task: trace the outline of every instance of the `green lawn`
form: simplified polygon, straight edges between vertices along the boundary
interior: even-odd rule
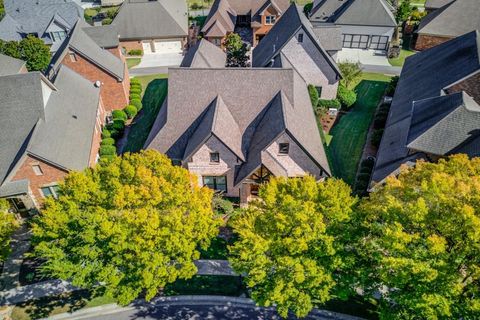
[[[365,73],[355,88],[358,97],[356,103],[351,110],[347,114],[342,116],[340,120],[332,129],[329,134],[333,137],[327,149],[327,153],[333,175],[342,179],[349,184],[353,185],[357,169],[363,150],[366,140],[367,134],[377,106],[384,93],[390,77],[378,74]]]
[[[128,69],[129,69],[139,64],[140,64],[141,60],[141,58],[127,58],[126,60]]]
[[[401,51],[399,57],[397,58],[388,59],[390,64],[393,66],[397,66],[399,67],[404,65],[405,61],[406,58],[414,54],[415,54],[415,52],[410,50],[401,49]]]
[[[129,133],[127,142],[124,149],[124,152],[137,152],[142,149],[146,140],[155,121],[159,111],[167,95],[168,85],[167,75],[154,75],[150,76],[137,77],[140,81],[144,89],[144,93],[142,103],[143,103],[143,107],[138,116],[134,120]]]

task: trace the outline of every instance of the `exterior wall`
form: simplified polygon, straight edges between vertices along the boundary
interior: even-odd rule
[[[26,65],[27,64],[23,65],[21,69],[20,69],[18,73],[21,74],[28,73],[28,69],[27,69]]]
[[[97,115],[94,132],[93,131],[92,144],[92,148],[90,153],[90,157],[89,164],[91,167],[95,165],[97,161],[100,144],[102,139],[101,135],[103,126],[104,126],[106,117],[106,113],[104,108],[102,99],[100,99],[98,107]]]
[[[120,46],[126,50],[127,52],[133,50],[143,50],[142,41],[121,41],[120,44]]]
[[[283,53],[292,64],[308,85],[311,84],[318,87],[322,87],[321,98],[324,99],[334,99],[337,94],[338,84],[339,80],[336,73],[327,60],[318,49],[314,43],[301,28],[282,50]],[[302,43],[297,41],[299,32],[304,34]]]
[[[199,185],[203,186],[203,176],[226,176],[227,182],[227,193],[224,195],[231,197],[240,197],[240,188],[234,188],[234,180],[235,166],[240,164],[236,155],[229,150],[223,143],[214,136],[212,136],[207,141],[191,158],[186,165],[187,169],[198,177]],[[220,156],[220,163],[210,163],[210,152],[218,152]]]
[[[476,102],[480,104],[480,73],[478,73],[474,75],[456,84],[455,84],[445,90],[449,93],[454,93],[464,91],[473,98],[474,98]]]
[[[129,92],[129,82],[128,69],[125,65],[124,79],[123,81],[119,81],[114,77],[81,56],[80,54],[76,53],[76,61],[73,62],[69,54],[65,55],[62,63],[94,83],[99,80],[102,83],[101,88],[101,97],[104,103],[104,106],[107,111],[122,109],[128,104]]]
[[[263,36],[265,35],[273,28],[274,24],[270,25],[271,24],[266,24],[266,17],[269,16],[276,16],[276,22],[280,19],[281,15],[280,17],[279,13],[271,6],[265,10],[263,15],[261,17],[261,24],[262,26],[258,28],[253,28],[253,46],[254,46],[258,45],[257,36]]]
[[[439,45],[452,39],[452,37],[445,37],[435,36],[429,35],[419,34],[415,45],[415,49],[419,51],[422,51],[433,47]]]
[[[27,179],[30,183],[30,188],[32,199],[38,208],[42,205],[44,198],[40,189],[45,186],[49,186],[56,185],[59,181],[63,180],[68,173],[67,171],[54,166],[28,155],[27,155],[20,166],[12,177],[11,181],[17,181]],[[39,165],[44,175],[37,176],[33,170],[32,165]]]

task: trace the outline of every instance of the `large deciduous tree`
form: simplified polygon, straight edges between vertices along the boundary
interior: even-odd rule
[[[0,53],[10,56],[14,58],[20,59],[25,61],[28,71],[45,71],[49,64],[51,57],[49,48],[42,40],[30,35],[23,39],[19,42],[15,41],[4,41],[0,40]]]
[[[344,224],[349,220],[352,207],[356,200],[350,196],[351,190],[343,181],[332,179],[317,183],[313,177],[295,179],[275,178],[261,188],[259,193],[260,201],[254,202],[245,211],[234,218],[232,225],[239,238],[230,249],[230,262],[237,273],[245,275],[247,286],[252,289],[252,298],[261,305],[270,306],[276,303],[279,314],[285,318],[290,310],[298,316],[306,316],[315,305],[321,304],[331,299],[336,282],[336,270],[342,266],[342,243],[336,240],[336,235],[341,233]]]
[[[0,262],[4,261],[10,252],[10,238],[14,231],[20,225],[13,214],[8,212],[9,207],[7,201],[3,199],[0,199]]]
[[[356,258],[356,266],[352,266],[352,274],[356,281],[351,285],[363,287],[365,294],[375,296],[381,293],[380,304],[381,319],[477,319],[480,315],[480,158],[470,160],[464,155],[457,155],[445,160],[440,160],[437,164],[418,162],[415,168],[405,169],[398,178],[393,177],[388,179],[385,185],[375,192],[361,204],[352,224],[352,246],[358,254]]]
[[[91,288],[99,284],[105,286],[107,294],[116,298],[122,304],[127,304],[145,291],[147,300],[153,298],[161,288],[179,278],[184,279],[192,277],[197,271],[193,261],[199,258],[199,247],[206,248],[212,238],[216,236],[220,221],[214,217],[212,206],[212,191],[198,186],[194,177],[184,168],[173,166],[168,158],[155,151],[145,151],[138,154],[126,154],[107,162],[102,162],[93,169],[88,169],[82,173],[70,173],[60,187],[60,195],[58,200],[50,198],[46,200],[45,207],[33,225],[33,241],[36,256],[47,260],[41,270],[50,275],[69,280],[76,286]]]
[[[248,50],[246,45],[238,34],[234,33],[229,33],[226,37],[224,44],[227,55],[227,67],[248,67],[250,66],[248,54]]]

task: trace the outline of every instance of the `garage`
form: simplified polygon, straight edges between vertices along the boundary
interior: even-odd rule
[[[362,49],[385,50],[388,48],[389,37],[387,36],[371,35],[351,34],[343,34],[343,48]]]
[[[147,42],[142,42],[142,45],[144,54],[148,54],[152,53],[151,42],[149,41]]]
[[[155,41],[155,52],[164,54],[165,53],[182,53],[182,45],[181,41]]]

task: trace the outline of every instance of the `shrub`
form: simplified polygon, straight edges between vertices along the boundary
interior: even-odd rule
[[[139,49],[135,49],[128,51],[128,55],[135,56],[142,56],[143,54],[143,50]]]
[[[142,91],[141,89],[137,88],[131,88],[130,90],[130,94],[138,94],[140,95]]]
[[[388,113],[387,115],[383,114],[379,114],[375,117],[374,124],[374,128],[377,129],[383,129],[385,126],[387,119]]]
[[[378,148],[380,145],[383,134],[384,133],[384,129],[378,129],[373,132],[373,134],[371,140],[372,145]]]
[[[104,128],[102,131],[102,139],[110,138],[112,136],[110,131],[108,129]]]
[[[352,107],[355,103],[357,99],[357,95],[354,91],[349,89],[342,85],[340,85],[338,91],[337,97],[343,107],[348,108]]]
[[[358,175],[357,180],[357,184],[359,183],[366,182],[368,185],[368,183],[370,180],[371,175],[368,173],[362,173]]]
[[[113,119],[116,120],[121,120],[126,121],[127,119],[127,114],[122,110],[114,110],[112,113]]]
[[[115,145],[115,140],[112,138],[106,138],[101,141],[101,145],[104,146],[111,145],[111,146]]]
[[[122,132],[115,129],[111,128],[110,130],[111,134],[111,137],[115,139],[119,138],[121,133]]]
[[[141,85],[140,79],[139,81],[137,78],[133,78],[131,79],[130,80],[130,85],[134,84],[138,84]]]
[[[105,18],[104,20],[103,18],[102,25],[109,25],[111,24],[113,20],[110,18]]]
[[[116,138],[120,133],[124,130],[125,124],[123,120],[114,120],[113,123],[108,126],[108,129],[111,131],[112,137]]]
[[[341,104],[339,100],[338,99],[328,100],[323,99],[319,99],[318,102],[318,108],[328,109],[331,108],[335,108],[339,109],[341,106]]]
[[[308,89],[311,101],[313,107],[316,107],[319,99],[319,95],[317,89],[311,84],[309,84],[308,87]]]
[[[396,77],[392,77],[389,84],[387,88],[387,95],[389,96],[393,96],[394,94],[399,80],[399,76],[394,76]]]
[[[134,88],[138,89],[143,90],[143,88],[141,84],[142,83],[136,82],[132,83],[130,85],[130,91],[133,87]]]
[[[141,100],[141,96],[140,95],[135,93],[136,94],[130,94],[129,100],[131,101],[132,100]]]
[[[130,120],[131,119],[133,118],[137,115],[138,111],[136,107],[132,105],[127,105],[129,106],[125,107],[124,111]]]
[[[370,168],[371,171],[375,165],[375,161],[372,159],[366,159],[362,161],[361,166],[363,167]]]
[[[116,147],[111,145],[105,145],[100,147],[100,152],[99,150],[100,156],[116,155]]]
[[[101,156],[100,160],[103,161],[111,161],[115,159],[116,157],[116,155],[105,155]]]
[[[138,112],[139,111],[141,110],[143,106],[141,100],[137,99],[134,99],[130,101],[130,105],[132,105],[136,107]]]
[[[307,3],[304,7],[304,14],[308,17],[310,14],[313,8],[313,2],[309,3]]]

